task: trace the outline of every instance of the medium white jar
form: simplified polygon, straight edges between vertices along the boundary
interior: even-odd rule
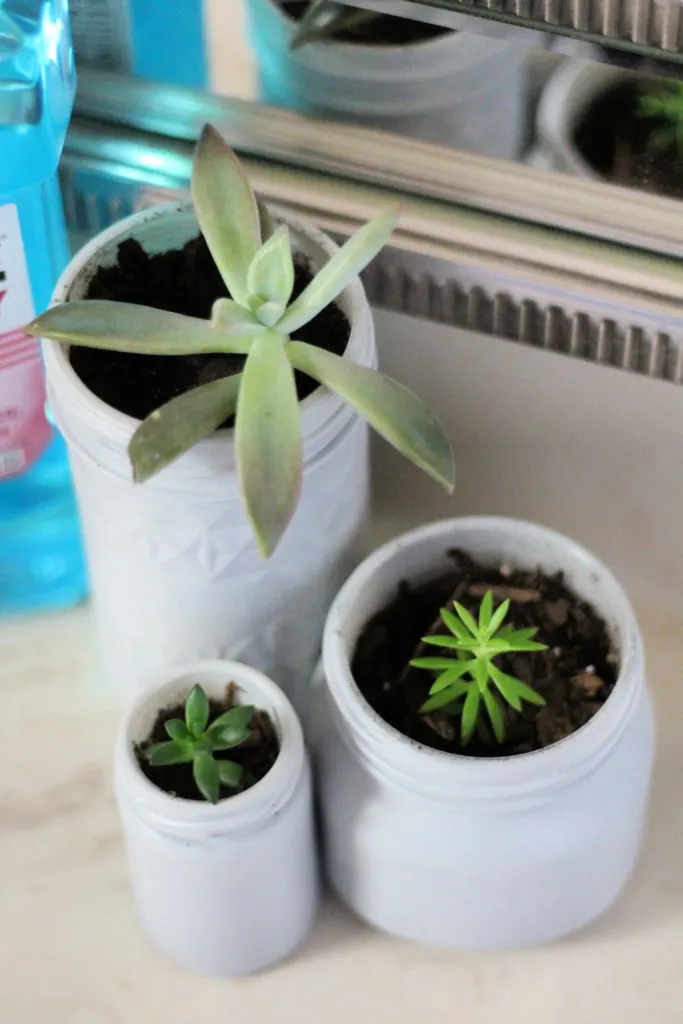
[[[170,666],[199,658],[231,657],[257,667],[284,688],[302,715],[307,707],[308,681],[318,656],[325,614],[341,583],[356,562],[358,537],[366,516],[369,488],[368,426],[334,393],[320,387],[301,403],[304,460],[301,496],[296,513],[275,553],[266,562],[258,552],[242,505],[235,464],[234,431],[222,430],[198,444],[155,477],[140,486],[133,482],[127,448],[138,421],[112,408],[91,393],[72,368],[66,348],[56,343],[44,342],[49,404],[68,446],[85,537],[101,650],[111,684],[122,701],[136,695],[152,677]],[[199,232],[190,204],[173,204],[144,211],[120,222],[98,235],[75,256],[55,288],[53,304],[82,298],[97,267],[115,264],[120,243],[133,237],[152,253],[180,247]],[[361,282],[356,278],[337,301],[352,325],[345,359],[374,368],[377,361],[372,318]],[[291,227],[294,249],[308,257],[316,271],[338,249],[331,240],[312,226],[278,212],[276,217]]]
[[[138,700],[126,713],[119,730],[115,751],[115,783],[135,898],[143,925],[152,943],[181,966],[200,973],[232,976],[260,970],[290,955],[306,937],[314,922],[319,902],[318,871],[314,835],[310,771],[301,727],[292,706],[280,690],[261,673],[234,662],[208,661],[185,666]],[[185,701],[193,684],[200,683],[211,699],[222,699],[229,681],[240,687],[240,703],[251,704],[270,713],[281,745],[277,760],[265,777],[247,791],[214,804],[171,797],[145,778],[135,757],[134,746],[147,739],[159,711]]]
[[[260,100],[273,105],[289,107],[304,113],[361,124],[448,145],[491,156],[516,159],[524,138],[528,89],[527,56],[540,34],[524,41],[487,37],[471,33],[449,32],[427,40],[399,46],[371,46],[336,42],[310,43],[292,51],[289,45],[298,25],[275,0],[246,0],[249,39],[257,61]]]
[[[324,633],[322,686],[316,693],[315,745],[323,819],[326,863],[333,885],[346,903],[368,923],[395,935],[443,947],[464,948],[504,948],[536,944],[576,930],[603,912],[620,893],[634,865],[641,843],[654,746],[652,709],[644,677],[643,645],[634,615],[620,584],[602,564],[577,544],[540,526],[507,519],[479,517],[438,522],[406,534],[375,552],[351,575],[330,610]],[[608,700],[588,723],[565,739],[542,750],[514,757],[481,759],[444,753],[421,746],[387,725],[364,700],[351,675],[350,664],[363,625],[394,598],[402,580],[418,585],[448,570],[448,549],[462,548],[480,561],[564,572],[568,585],[604,617],[621,658],[619,677]]]
[[[605,63],[577,59],[564,61],[552,75],[545,86],[537,109],[536,126],[536,144],[531,162],[545,169],[561,171],[586,179],[600,180],[602,176],[588,161],[580,151],[575,140],[575,134],[591,107],[606,94],[620,85],[634,81],[634,73]]]

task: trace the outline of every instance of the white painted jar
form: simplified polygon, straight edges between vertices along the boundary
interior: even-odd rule
[[[305,939],[314,923],[319,903],[319,884],[314,832],[310,771],[301,726],[291,705],[276,685],[257,671],[233,662],[209,661],[187,665],[143,695],[126,711],[116,739],[114,772],[117,800],[122,822],[134,894],[142,924],[153,944],[182,967],[199,973],[232,976],[258,971],[290,955]],[[193,684],[199,683],[212,699],[223,699],[226,683],[233,681],[240,687],[240,703],[251,703],[270,714],[279,737],[280,751],[273,767],[256,785],[242,793],[213,804],[168,796],[142,774],[133,747],[147,739],[159,711],[185,700]]]
[[[232,430],[221,431],[198,444],[145,485],[134,484],[126,446],[139,422],[107,405],[89,391],[71,367],[66,348],[48,341],[44,347],[50,407],[68,445],[85,536],[99,636],[105,664],[116,691],[123,699],[135,695],[147,680],[172,665],[199,658],[231,657],[260,669],[284,688],[301,714],[307,705],[308,681],[319,652],[325,614],[340,585],[357,560],[356,544],[366,513],[369,487],[368,426],[333,393],[320,387],[301,403],[304,463],[300,503],[285,536],[273,556],[266,562],[257,550],[239,495]],[[118,245],[127,238],[137,238],[150,253],[181,246],[199,231],[190,204],[171,204],[136,214],[99,234],[73,260],[56,286],[53,303],[82,298],[97,267],[115,263]],[[363,366],[377,366],[372,316],[360,280],[355,280],[338,300],[352,327],[345,357]],[[279,213],[278,218],[291,226],[295,249],[306,255],[317,270],[337,247],[314,227]]]
[[[527,97],[526,59],[536,37],[524,42],[453,32],[405,46],[370,46],[332,42],[306,44],[292,52],[289,45],[298,25],[274,0],[247,0],[248,34],[257,63],[261,101],[324,117],[347,120],[496,157],[517,158],[524,138]]]
[[[323,647],[324,683],[316,693],[315,740],[327,869],[339,896],[366,922],[395,935],[442,947],[463,948],[504,948],[532,945],[573,932],[602,913],[618,896],[632,871],[641,843],[654,746],[652,709],[644,677],[643,645],[635,618],[620,584],[599,561],[572,541],[541,527],[509,519],[478,517],[439,522],[414,530],[374,552],[350,577],[332,606],[326,624]],[[364,700],[351,675],[350,662],[364,624],[395,597],[400,582],[423,583],[448,570],[448,549],[462,548],[481,561],[564,572],[568,585],[605,618],[621,657],[620,673],[611,696],[593,718],[571,736],[540,751],[514,757],[481,759],[445,753],[418,745],[385,723]]]
[[[606,93],[622,84],[634,81],[633,73],[608,64],[576,59],[565,61],[553,74],[545,86],[537,109],[536,142],[533,152],[528,162],[541,168],[569,173],[585,179],[602,180],[602,176],[587,160],[579,150],[575,141],[575,134],[589,109]]]

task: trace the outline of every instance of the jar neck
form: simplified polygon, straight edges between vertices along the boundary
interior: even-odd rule
[[[237,834],[253,833],[263,827],[290,802],[307,768],[302,729],[292,706],[277,686],[259,672],[234,662],[206,661],[179,668],[171,679],[153,687],[133,705],[120,726],[115,750],[115,773],[117,796],[123,813],[134,815],[150,828],[173,838],[197,842]],[[241,693],[240,702],[253,704],[270,715],[276,730],[280,749],[274,765],[258,783],[244,792],[213,804],[170,796],[151,782],[142,772],[134,748],[148,737],[159,710],[185,700],[193,684],[200,683],[211,699],[222,699],[227,683],[235,682]]]
[[[471,517],[434,523],[410,532],[373,553],[350,577],[335,601],[326,624],[323,652],[327,694],[343,740],[376,775],[393,780],[397,785],[444,802],[495,799],[540,801],[596,770],[622,736],[645,689],[643,645],[635,618],[624,592],[612,574],[587,551],[553,531],[527,523],[492,517]],[[539,568],[548,573],[563,571],[570,586],[593,605],[608,625],[620,657],[620,673],[608,700],[588,722],[566,738],[536,752],[500,758],[476,758],[428,749],[389,726],[366,702],[353,679],[350,665],[359,635],[367,622],[391,600],[402,582],[435,578],[448,567],[448,550],[461,547],[478,559]]]

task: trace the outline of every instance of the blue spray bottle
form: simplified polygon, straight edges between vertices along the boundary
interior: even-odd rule
[[[79,67],[89,65],[104,70],[119,71],[159,82],[202,89],[206,87],[207,77],[202,0],[70,0],[70,10],[76,60]]]
[[[72,489],[65,446],[46,414],[44,381],[38,343],[24,335],[22,328],[34,315],[47,307],[56,278],[68,260],[68,246],[57,177],[57,168],[73,104],[75,82],[66,0],[0,0],[0,323],[0,613],[70,606],[86,595],[86,577],[76,506]]]

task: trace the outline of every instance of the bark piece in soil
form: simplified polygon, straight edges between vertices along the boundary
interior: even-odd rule
[[[213,754],[216,760],[229,760],[242,765],[244,770],[241,782],[238,787],[228,787],[221,785],[219,799],[222,800],[236,795],[252,787],[266,775],[276,761],[279,751],[279,742],[273,722],[267,712],[257,709],[252,717],[251,732],[247,739],[237,747]],[[148,738],[135,749],[136,756],[142,772],[153,784],[171,796],[196,801],[204,801],[194,782],[191,764],[163,766],[151,766],[144,756],[144,751],[150,744],[169,741],[164,723],[176,717],[184,721],[185,710],[184,703],[160,710]],[[210,701],[209,724],[221,714],[240,703],[236,698],[238,689],[233,683],[227,683],[224,701]]]
[[[638,115],[639,98],[642,94],[642,84],[626,83],[609,90],[587,110],[574,135],[575,144],[588,163],[602,176],[613,183],[654,193],[683,199],[683,162],[674,143],[665,148],[655,148],[650,141],[653,133],[665,125],[663,120]]]
[[[538,750],[564,738],[586,723],[606,701],[616,681],[619,665],[605,623],[589,604],[575,596],[564,583],[561,573],[551,577],[539,572],[480,565],[462,551],[451,551],[452,569],[431,583],[415,588],[404,582],[391,603],[366,624],[358,640],[352,664],[353,677],[366,699],[386,722],[411,739],[435,749],[473,757],[509,756]],[[549,646],[544,652],[516,653],[496,658],[497,666],[533,687],[547,702],[542,708],[524,704],[520,713],[507,709],[507,735],[504,744],[486,744],[475,737],[467,747],[460,746],[460,720],[439,711],[426,716],[419,714],[435,675],[408,665],[414,656],[435,653],[434,648],[420,643],[422,636],[446,631],[439,618],[440,608],[455,599],[476,616],[485,590],[492,589],[497,604],[508,596],[511,602],[507,620],[517,628],[538,627],[537,639]]]
[[[388,14],[379,14],[379,16],[356,27],[335,34],[334,41],[380,47],[395,47],[424,42],[445,34],[451,30],[440,26],[432,25]],[[310,0],[279,0],[280,5],[287,14],[296,21],[300,21],[309,6]]]
[[[131,303],[205,319],[209,318],[214,300],[230,296],[201,235],[179,249],[151,255],[135,240],[128,240],[119,245],[117,264],[98,269],[89,286],[86,297]],[[137,419],[143,419],[163,404],[197,386],[240,372],[244,363],[244,356],[202,354],[194,356],[152,356],[104,351],[72,345],[69,351],[71,366],[91,392],[112,407]],[[333,303],[297,332],[296,338],[342,356],[350,337],[350,323],[339,306]],[[295,281],[293,299],[301,293],[313,276],[307,263],[300,257],[295,260]],[[320,386],[313,379],[297,372],[295,376],[300,401]],[[233,417],[222,425],[233,426]]]

